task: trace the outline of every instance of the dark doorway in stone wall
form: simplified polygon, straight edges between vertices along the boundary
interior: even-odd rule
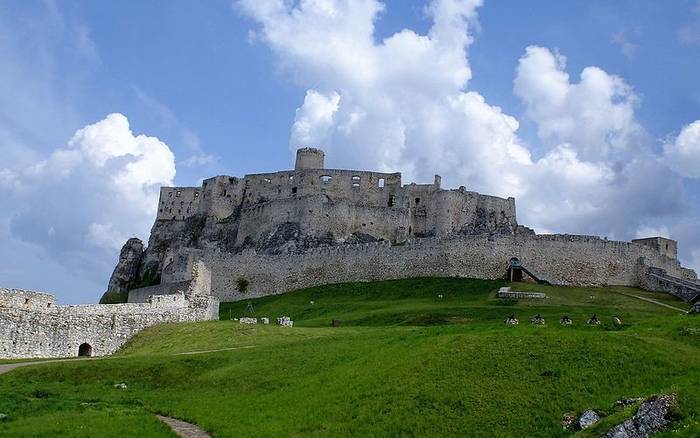
[[[84,343],[79,346],[78,355],[80,357],[91,357],[93,354],[93,350],[91,345],[87,343]]]

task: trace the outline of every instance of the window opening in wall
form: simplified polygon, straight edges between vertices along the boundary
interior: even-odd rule
[[[665,249],[668,250],[668,243],[665,244]]]
[[[320,178],[323,183],[330,183],[332,181],[332,177],[328,175],[324,175],[320,176]]]
[[[290,175],[289,178],[290,181],[293,181],[294,179],[294,175]]]
[[[391,207],[394,205],[394,196],[390,196],[388,200],[388,206]]]
[[[223,191],[223,195],[224,197],[227,196],[227,191],[225,188]]]
[[[84,343],[79,346],[78,352],[78,356],[81,357],[91,357],[93,352],[92,353],[92,348],[90,344],[86,343]]]
[[[380,178],[378,182],[378,187],[380,188],[384,188],[385,184],[385,180],[384,178]]]
[[[47,303],[47,308],[50,308],[51,307],[51,303]]]
[[[172,192],[168,192],[168,196],[171,197],[172,197]]]
[[[353,188],[359,188],[360,186],[360,184],[356,182],[353,182],[352,185]]]
[[[420,201],[420,198],[415,198],[415,205],[419,205]]]
[[[24,304],[27,305],[28,305],[30,300],[28,299],[30,298],[25,298]]]
[[[293,187],[292,190],[292,194],[297,194],[298,189],[296,188],[298,187]]]
[[[181,195],[181,191],[177,191],[176,193],[176,197],[180,197]]]
[[[199,192],[194,192],[194,196],[195,198],[199,196]]]

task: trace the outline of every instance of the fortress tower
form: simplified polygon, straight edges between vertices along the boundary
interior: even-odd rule
[[[296,155],[295,170],[322,169],[324,168],[325,153],[319,149],[306,147],[298,149]]]

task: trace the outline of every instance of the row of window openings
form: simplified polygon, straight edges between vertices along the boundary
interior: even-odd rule
[[[182,192],[178,190],[178,191],[175,192],[176,196],[175,194],[176,197],[180,197],[182,193]],[[199,192],[194,192],[194,196],[196,199],[199,195]],[[173,193],[174,192],[169,192],[168,195],[170,197],[172,197]]]
[[[319,177],[321,182],[325,184],[332,182],[332,176],[328,175],[322,175]],[[351,181],[352,179],[352,187],[360,187],[360,176],[352,176]],[[385,179],[381,177],[378,181],[378,187],[383,188],[385,184]],[[264,183],[270,183],[272,182],[270,178],[264,178]],[[290,182],[294,179],[293,175],[289,177]]]
[[[180,214],[182,214],[182,210],[180,209],[178,209],[177,213]],[[190,213],[190,209],[188,208],[186,211],[187,215],[188,214]],[[168,213],[172,213],[172,208],[170,208],[169,210],[168,208]],[[163,211],[165,210],[161,208],[159,211],[161,213],[165,212]]]
[[[29,298],[25,298],[24,305],[29,305],[30,301],[30,299]],[[53,303],[47,303],[47,306],[45,307],[50,308],[52,304]]]

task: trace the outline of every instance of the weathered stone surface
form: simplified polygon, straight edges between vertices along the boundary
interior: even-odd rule
[[[323,168],[323,154],[312,153],[313,165],[305,165],[308,152],[300,151],[299,168],[272,173],[247,175],[242,178],[218,176],[204,180],[201,187],[161,187],[157,217],[140,267],[139,278],[143,279],[149,274],[159,276],[162,284],[187,281],[192,263],[201,259],[213,272],[212,294],[223,300],[239,300],[332,283],[394,279],[421,276],[442,277],[503,278],[509,259],[516,257],[540,276],[555,284],[586,286],[618,285],[639,286],[646,281],[651,268],[663,270],[667,275],[693,282],[698,278],[693,271],[682,267],[674,256],[673,241],[658,238],[629,242],[611,241],[594,236],[560,235],[540,235],[516,222],[515,200],[479,194],[465,189],[443,189],[438,175],[431,184],[402,184],[401,174]],[[236,288],[236,281],[241,278],[248,280],[251,286],[243,293]]]
[[[590,427],[599,421],[600,419],[599,415],[595,411],[591,410],[587,410],[582,414],[578,420],[578,424],[580,429],[585,429]]]
[[[632,397],[634,398],[629,398],[623,399],[616,401],[615,405],[618,407],[624,407],[629,406],[640,401],[644,399],[640,397]]]
[[[139,272],[144,250],[144,246],[141,240],[137,238],[130,238],[123,246],[120,252],[119,261],[110,278],[108,286],[108,290],[114,290],[122,292],[127,291],[130,285],[137,281],[139,277]]]
[[[192,267],[192,279],[187,289],[171,295],[152,295],[143,303],[102,305],[57,306],[53,295],[14,289],[0,289],[0,358],[65,357],[80,356],[99,356],[111,354],[138,332],[147,327],[163,322],[195,321],[213,319],[218,319],[218,300],[210,295],[211,286],[209,270],[200,261]]]
[[[670,410],[678,402],[674,393],[669,395],[664,395],[654,396],[643,402],[632,419],[627,420],[611,429],[605,435],[606,438],[647,438],[653,433],[664,429],[671,423]]]

